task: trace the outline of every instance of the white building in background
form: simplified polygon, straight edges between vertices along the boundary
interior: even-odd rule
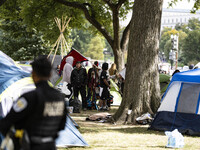
[[[190,13],[190,10],[184,9],[168,9],[164,8],[162,13],[161,26],[161,31],[165,28],[163,27],[175,28],[176,24],[180,23],[187,24],[189,19],[194,18],[198,18],[200,21],[200,13],[199,11],[194,14]]]

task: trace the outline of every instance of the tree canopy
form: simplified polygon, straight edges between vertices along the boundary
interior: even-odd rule
[[[179,63],[181,63],[183,65],[188,64],[186,65],[190,65],[192,63],[196,63],[200,61],[198,55],[197,56],[199,49],[199,37],[200,21],[197,19],[193,18],[189,20],[188,24],[177,24],[175,28],[176,29],[166,28],[164,29],[161,34],[160,45],[160,51],[164,52],[167,60],[169,60],[169,53],[171,49],[171,40],[170,35],[173,34],[178,34],[179,36]]]
[[[183,49],[183,57],[185,61],[186,62],[188,63],[186,64],[190,64],[200,62],[200,43],[199,45],[200,41],[200,31],[198,30],[193,30],[189,32],[187,36],[184,40]]]
[[[12,21],[6,20],[8,21],[2,21],[0,27],[0,33],[1,31],[0,38],[0,49],[15,60],[30,60],[39,55],[47,54],[49,51],[49,47],[47,43],[42,39],[42,35],[38,32],[34,30],[31,30],[27,31],[27,26],[25,25],[21,25],[21,22],[19,21]]]
[[[91,41],[88,46],[88,50],[85,54],[85,56],[89,57],[93,59],[102,60],[104,55],[103,54],[103,50],[105,46],[105,42],[103,38],[100,36],[96,36],[92,38]]]
[[[178,34],[179,36],[179,44],[178,42],[179,46],[178,45],[179,49],[179,59],[181,60],[183,59],[181,54],[182,52],[182,47],[184,42],[185,42],[184,40],[187,35],[184,31],[180,29],[180,30],[173,29],[169,28],[164,28],[164,29],[161,34],[160,44],[159,48],[162,53],[163,51],[166,57],[166,60],[169,60],[169,53],[172,48],[171,39],[171,34],[176,35],[174,34]]]
[[[72,47],[73,47],[83,54],[87,51],[88,47],[88,45],[90,42],[92,38],[93,37],[95,36],[88,31],[89,30],[80,29],[82,30],[76,29],[72,29],[71,35],[70,38],[73,39],[73,43]]]

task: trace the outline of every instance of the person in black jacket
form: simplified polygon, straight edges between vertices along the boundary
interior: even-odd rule
[[[79,92],[80,92],[82,100],[82,109],[85,110],[87,109],[86,93],[87,78],[87,74],[86,69],[81,66],[81,62],[79,61],[76,62],[76,66],[73,70],[71,74],[71,84],[73,88],[74,92],[74,97],[78,98],[78,96]]]
[[[10,112],[8,113],[6,117],[0,120],[0,131],[4,136],[9,132],[11,127],[14,126],[16,130],[23,129],[27,133],[30,141],[30,150],[56,150],[55,144],[55,140],[58,135],[58,131],[63,130],[65,126],[66,120],[66,108],[65,104],[64,95],[55,89],[49,86],[47,81],[50,77],[51,69],[51,63],[45,58],[42,57],[35,60],[32,64],[32,77],[34,82],[36,86],[36,89],[27,93],[23,94],[13,105]],[[15,137],[14,135],[13,139],[14,139],[15,150],[24,149],[28,150],[27,146],[25,149],[23,143],[21,146],[19,141],[23,138],[19,136]]]

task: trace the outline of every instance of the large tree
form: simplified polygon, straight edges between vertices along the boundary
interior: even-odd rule
[[[159,105],[160,99],[159,75],[158,72],[158,59],[159,41],[161,18],[163,0],[135,0],[133,8],[133,21],[131,25],[131,30],[128,49],[128,56],[127,67],[123,100],[120,107],[116,113],[113,117],[115,121],[125,114],[125,109],[131,105],[132,113],[132,122],[136,116],[140,115],[147,112],[151,113],[155,113]]]

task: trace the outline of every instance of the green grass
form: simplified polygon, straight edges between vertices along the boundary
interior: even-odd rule
[[[165,147],[167,143],[167,136],[165,136],[164,132],[161,132],[149,130],[147,125],[144,126],[140,125],[116,125],[105,123],[86,121],[85,120],[87,116],[98,112],[94,110],[90,111],[81,112],[80,114],[72,114],[73,119],[79,124],[81,128],[79,130],[86,141],[89,145],[89,147],[75,147],[63,149],[58,149],[61,150],[115,150],[159,150],[170,149]],[[200,149],[200,137],[184,136],[185,146],[181,149],[185,150],[193,150]],[[113,114],[117,109],[117,107],[114,107],[109,113]]]

